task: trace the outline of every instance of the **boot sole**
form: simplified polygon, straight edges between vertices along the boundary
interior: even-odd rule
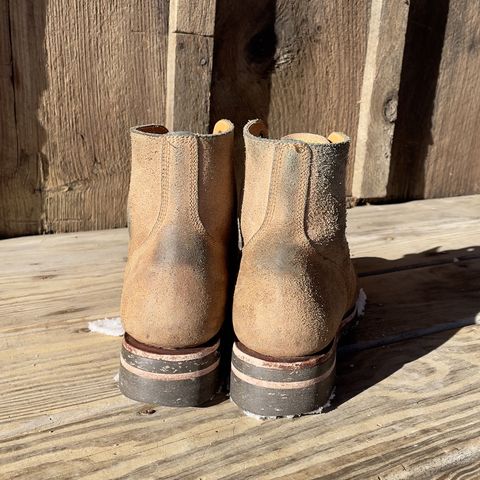
[[[301,415],[320,413],[328,405],[333,393],[335,378],[335,372],[337,348],[342,332],[348,331],[351,326],[357,324],[362,314],[366,296],[361,290],[354,310],[344,317],[336,336],[329,346],[320,353],[308,356],[283,359],[265,356],[252,351],[237,341],[233,346],[231,372],[230,391],[231,400],[248,415],[262,419],[284,417],[293,417]]]
[[[178,350],[170,350],[151,347],[140,343],[125,333],[120,358],[119,387],[122,394],[136,401],[164,406],[180,407],[199,406],[212,399],[219,389],[220,340],[216,338],[204,346]]]

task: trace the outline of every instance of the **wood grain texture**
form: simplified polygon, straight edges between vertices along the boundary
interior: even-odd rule
[[[237,171],[241,184],[243,147],[241,129],[249,119],[262,118],[268,122],[271,136],[276,137],[299,131],[328,134],[332,131],[344,131],[355,139],[358,119],[358,108],[367,40],[370,1],[362,0],[329,2],[280,0],[231,2],[227,0],[218,0],[212,93],[212,122],[224,117],[229,118],[238,126],[236,147]],[[350,153],[350,160],[355,156],[355,140]],[[349,169],[348,191],[350,191],[351,173]]]
[[[176,33],[171,33],[169,37],[168,56],[166,119],[166,127],[172,131],[190,131],[202,133],[209,133],[210,100],[210,90],[213,50],[213,38],[204,36]]]
[[[360,106],[352,187],[352,196],[359,198],[382,198],[386,196],[390,167],[391,150],[397,113],[398,97],[408,15],[409,3],[395,0],[372,0],[371,11]]]
[[[479,126],[480,110],[480,98],[477,93],[480,87],[478,72],[480,64],[480,26],[478,5],[467,0],[440,0],[433,9],[427,0],[412,1],[399,100],[398,117],[392,155],[392,169],[389,185],[389,196],[397,198],[427,198],[480,193],[480,138],[475,133]]]
[[[37,112],[41,96],[46,87],[45,68],[42,60],[44,56],[44,46],[41,40],[45,29],[44,12],[44,2],[32,2],[3,0],[1,4],[0,31],[0,62],[1,66],[0,83],[0,158],[2,167],[0,171],[0,236],[13,236],[28,233],[40,233],[42,229],[42,203],[41,186],[44,161],[41,152],[45,139],[45,132],[38,119]],[[25,34],[18,40],[16,34],[20,28]]]
[[[480,193],[480,139],[475,133],[480,126],[480,99],[477,93],[480,88],[480,80],[478,74],[480,67],[480,11],[474,4],[465,0],[455,0],[450,2],[448,19],[436,95],[440,101],[435,102],[434,115],[432,121],[432,136],[434,141],[430,147],[425,167],[425,184],[424,197],[428,198],[476,193]],[[455,81],[451,82],[453,74]]]
[[[441,330],[446,330],[480,322],[480,257],[469,260],[460,260],[447,264],[413,268],[377,275],[371,275],[360,279],[360,284],[367,294],[368,300],[366,316],[350,343],[355,343],[354,349],[371,345],[390,343],[401,339]],[[480,248],[476,247],[478,256]]]
[[[435,264],[450,264],[458,260],[479,257],[480,206],[480,195],[457,197],[424,201],[414,201],[400,204],[360,207],[348,210],[347,219],[347,236],[350,244],[351,254],[357,270],[361,276],[399,271],[405,268],[428,266]]]
[[[209,133],[210,115],[210,94],[213,59],[213,34],[215,19],[215,0],[204,0],[194,3],[183,0],[175,0],[170,7],[167,71],[166,116],[166,126],[170,130],[190,131],[204,133]]]
[[[243,478],[334,479],[386,479],[477,478],[480,466],[480,373],[478,325],[446,330],[427,335],[417,330],[415,337],[400,343],[401,334],[438,321],[461,325],[462,316],[480,311],[478,299],[479,258],[472,258],[435,265],[436,257],[424,255],[426,241],[447,251],[470,245],[463,232],[470,229],[478,240],[480,229],[477,209],[480,196],[414,202],[410,204],[356,208],[349,212],[350,242],[356,259],[365,258],[362,268],[369,274],[361,279],[370,296],[367,314],[357,333],[358,352],[339,361],[337,395],[327,414],[262,423],[242,415],[231,403],[219,397],[210,407],[199,409],[158,408],[132,402],[119,394],[113,378],[118,369],[120,339],[89,332],[86,328],[87,320],[117,314],[127,237],[125,229],[13,239],[0,241],[0,261],[4,267],[0,285],[0,364],[8,368],[0,378],[2,405],[0,412],[0,479],[70,478],[189,479]],[[400,258],[400,271],[382,272],[377,263],[383,256],[394,267]],[[367,348],[370,339],[379,340],[379,348]],[[438,219],[445,217],[452,225],[448,230]],[[417,253],[423,262],[433,259],[431,265],[418,265]],[[401,232],[399,224],[411,227]],[[368,267],[368,257],[377,265]],[[393,229],[394,237],[386,242]]]
[[[187,0],[170,0],[170,9],[169,28],[171,32],[201,35],[206,36],[214,36],[215,16],[216,0],[198,0],[194,2]]]
[[[9,234],[36,233],[40,222],[42,232],[89,230],[126,225],[126,201],[130,166],[129,151],[129,126],[141,123],[154,122],[164,118],[168,1],[149,0],[141,3],[130,0],[126,2],[99,0],[85,4],[76,0],[60,1],[55,0],[45,1],[20,0],[10,3],[11,33],[15,73],[16,128],[18,140],[18,163],[25,171],[28,189],[40,199],[40,206],[30,207],[30,214],[36,221],[35,228],[20,215],[13,213],[19,223],[18,230]],[[15,192],[15,197],[25,197],[19,192]]]
[[[35,236],[4,240],[0,244],[2,267],[2,284],[0,290],[0,328],[2,335],[17,334],[22,331],[36,329],[38,325],[56,328],[67,322],[71,324],[78,320],[84,328],[86,320],[118,315],[123,272],[127,257],[128,234],[125,228],[101,232],[81,232],[73,234],[61,234],[50,236]]]
[[[161,478],[304,478],[362,479],[367,478],[436,478],[443,471],[462,469],[466,478],[475,478],[476,469],[469,476],[469,469],[480,460],[478,437],[480,431],[478,399],[480,394],[478,379],[478,327],[468,327],[451,337],[439,334],[360,353],[340,363],[337,396],[330,411],[324,415],[262,423],[244,416],[228,401],[203,409],[158,409],[126,400],[118,394],[112,377],[117,367],[118,340],[91,334],[49,339],[48,346],[51,351],[28,349],[23,357],[11,352],[13,384],[5,386],[8,409],[2,411],[2,442],[0,450],[3,479],[57,477],[156,479]],[[32,369],[36,379],[32,386]]]
[[[387,176],[386,198],[403,199],[457,195],[480,192],[480,141],[476,132],[480,110],[478,68],[480,61],[478,14],[475,4],[466,0],[438,0],[433,9],[427,0],[407,1],[379,0],[302,1],[276,0],[231,2],[227,0],[157,0],[94,0],[85,5],[78,0],[0,0],[0,237],[36,233],[98,229],[125,226],[129,170],[128,128],[135,124],[166,121],[170,128],[204,131],[221,117],[231,118],[236,124],[237,183],[241,185],[243,173],[241,128],[247,120],[259,117],[267,120],[274,138],[297,130],[324,133],[342,129],[352,137],[347,190],[357,197],[384,197]],[[397,110],[396,98],[407,9],[408,23]],[[389,146],[395,124],[391,154]]]
[[[118,315],[123,270],[126,260],[128,236],[126,228],[96,232],[84,232],[3,240],[0,244],[0,262],[2,266],[2,280],[0,284],[0,334],[18,335],[22,332],[36,328],[39,322],[55,329],[65,322],[82,327],[90,319]],[[357,207],[348,211],[348,236],[352,257],[355,265],[367,289],[383,289],[389,295],[401,286],[396,280],[384,285],[377,285],[378,274],[392,274],[394,279],[404,270],[435,265],[454,267],[463,260],[477,260],[480,255],[478,240],[480,233],[480,195],[422,201],[393,205]],[[404,330],[404,320],[398,314],[390,329]],[[427,316],[426,322],[436,323],[435,317]],[[423,274],[419,274],[417,285],[422,283]],[[376,329],[377,338],[381,338],[382,331]],[[464,288],[464,284],[458,284],[459,291]],[[442,279],[448,281],[447,272]],[[427,279],[422,285],[428,286]],[[384,313],[380,308],[379,317]]]

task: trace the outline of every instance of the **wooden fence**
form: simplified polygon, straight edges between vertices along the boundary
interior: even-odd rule
[[[125,226],[129,171],[129,126],[149,122],[165,122],[169,128],[207,130],[218,118],[229,117],[237,126],[236,154],[241,159],[241,128],[248,119],[260,117],[268,121],[273,137],[296,131],[326,132],[343,130],[353,138],[348,174],[348,193],[353,200],[390,201],[480,193],[480,156],[480,12],[477,1],[459,0],[401,0],[133,0],[0,0],[0,236],[110,228]]]

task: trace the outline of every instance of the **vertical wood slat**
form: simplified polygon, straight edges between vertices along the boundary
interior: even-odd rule
[[[429,198],[475,194],[480,192],[480,99],[480,12],[478,3],[467,0],[437,0],[433,9],[430,0],[418,0],[412,2],[400,96],[399,114],[393,148],[393,168],[389,188],[391,196],[398,199]]]
[[[432,119],[432,136],[436,139],[429,149],[425,164],[425,188],[423,194],[424,198],[430,198],[474,194],[480,192],[480,137],[478,133],[480,124],[480,3],[465,0],[451,0],[449,4],[449,13],[447,21],[438,81]]]
[[[43,44],[35,41],[35,37],[42,34],[44,27],[42,2],[28,4],[23,1],[0,0],[0,198],[0,237],[16,236],[28,233],[40,233],[42,222],[41,171],[44,165],[39,148],[44,140],[44,133],[36,117],[39,98],[45,86],[45,77],[42,62]],[[17,41],[15,34],[16,30],[28,24],[29,34]],[[35,87],[31,88],[34,80]]]
[[[364,72],[356,144],[356,150],[352,186],[352,196],[359,198],[381,198],[386,197],[390,168],[391,151],[397,113],[398,97],[406,32],[408,19],[409,2],[396,0],[372,0],[367,49]]]
[[[2,43],[2,94],[9,102],[2,110],[2,168],[0,172],[0,235],[11,236],[44,232],[77,231],[117,227],[126,225],[126,204],[130,165],[129,142],[129,126],[141,123],[154,122],[164,118],[166,57],[168,26],[168,0],[124,1],[97,0],[85,3],[74,0],[2,0],[1,7],[10,6],[10,33],[13,57],[13,70],[6,49],[10,43],[7,33],[9,15],[2,15],[0,31]],[[3,125],[15,125],[5,135]],[[13,71],[14,87],[8,86],[12,76],[9,69]],[[15,102],[12,114],[11,100]]]
[[[49,167],[44,189],[45,228],[46,232],[87,230],[119,227],[126,225],[126,206],[130,167],[130,149],[129,128],[135,124],[151,122],[163,117],[166,53],[168,2],[155,0],[140,1],[99,1],[83,3],[72,0],[49,0],[45,38],[47,54],[45,58],[49,81],[39,112],[43,124],[48,130],[48,139],[44,149]]]
[[[302,1],[276,0],[275,19],[275,30],[277,41],[275,56],[275,67],[271,75],[270,104],[268,115],[272,135],[279,136],[297,131],[309,131],[327,135],[334,131],[342,131],[352,137],[353,141],[351,146],[347,168],[347,194],[350,194],[353,164],[355,156],[355,137],[358,126],[359,104],[368,34],[368,25],[371,7],[371,0]]]
[[[212,72],[215,14],[216,0],[202,0],[198,2],[191,2],[187,0],[172,0],[170,4],[169,31],[167,61],[166,125],[171,130],[186,130],[207,133],[210,121],[210,92]]]
[[[3,179],[15,172],[17,153],[15,118],[15,102],[13,81],[13,67],[12,60],[10,23],[9,6],[9,0],[0,0],[0,140],[0,151],[2,166],[0,173]]]
[[[214,36],[216,0],[197,0],[193,2],[190,0],[170,0],[169,25],[169,30],[173,33],[181,33],[206,36]]]
[[[370,0],[302,1],[280,0],[244,0],[237,2],[217,0],[217,23],[215,31],[215,63],[212,88],[212,121],[224,117],[230,118],[237,127],[237,140],[235,145],[237,181],[241,184],[244,145],[241,136],[241,128],[249,119],[260,118],[268,122],[271,137],[276,138],[295,132],[307,131],[327,135],[333,131],[343,131],[354,138],[357,129],[359,101],[367,41]],[[348,169],[348,192],[351,184],[351,162]],[[355,147],[353,143],[350,156],[353,161]]]

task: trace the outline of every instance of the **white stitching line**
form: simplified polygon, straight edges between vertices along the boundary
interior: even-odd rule
[[[280,382],[263,380],[251,377],[241,372],[232,364],[231,369],[232,373],[239,379],[245,382],[262,388],[279,389],[302,389],[316,384],[324,380],[330,376],[334,369],[337,361],[334,361],[331,367],[321,375],[315,378],[307,380],[294,382]]]
[[[131,353],[141,357],[147,358],[155,360],[160,360],[169,362],[186,361],[198,359],[205,357],[218,350],[220,343],[219,339],[215,344],[200,351],[199,352],[183,354],[158,354],[151,352],[147,352],[136,348],[130,345],[124,340],[123,344],[123,348]]]
[[[138,376],[152,380],[161,381],[171,381],[188,380],[204,376],[216,369],[219,365],[220,359],[217,359],[217,361],[205,368],[201,370],[190,372],[179,373],[173,374],[161,373],[149,372],[138,368],[131,365],[127,363],[125,359],[121,355],[120,360],[121,366],[130,372]]]

